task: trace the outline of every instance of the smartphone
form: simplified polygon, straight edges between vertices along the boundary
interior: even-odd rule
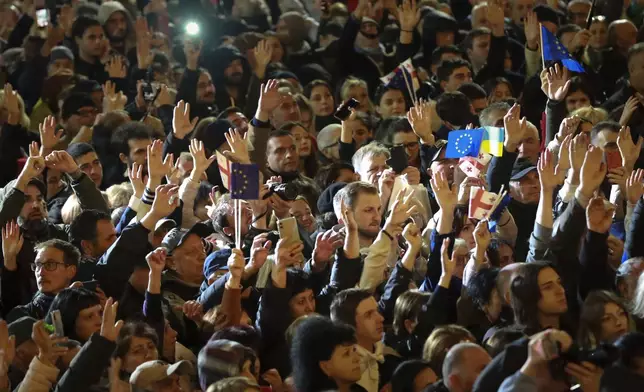
[[[52,323],[54,327],[54,332],[57,336],[61,337],[65,337],[62,319],[61,315],[59,310],[55,310],[51,312],[52,318]]]
[[[297,226],[297,222],[294,217],[290,217],[278,221],[278,225],[277,223],[280,239],[283,241],[284,245],[290,245],[301,242]]]
[[[38,9],[36,12],[36,19],[37,25],[38,27],[43,28],[48,26],[50,22],[50,14],[48,9],[44,8],[42,9]]]
[[[90,291],[95,292],[98,286],[98,281],[96,280],[90,280],[92,281],[88,281],[82,282],[83,288],[84,288]]]
[[[610,151],[606,151],[604,155],[605,161],[607,168],[609,171],[613,169],[622,167],[622,158],[620,153],[619,150],[612,150]]]
[[[158,88],[155,84],[148,82],[144,82],[143,87],[142,85],[142,90],[144,98],[144,101],[148,102],[153,102],[156,98],[159,89]]]
[[[339,106],[334,115],[337,118],[342,121],[346,120],[350,115],[351,114],[350,109],[354,109],[359,106],[360,102],[353,98],[352,98],[350,99]]]
[[[407,168],[408,164],[408,158],[404,146],[395,146],[390,149],[390,158],[386,162],[394,171],[397,174],[399,174]]]

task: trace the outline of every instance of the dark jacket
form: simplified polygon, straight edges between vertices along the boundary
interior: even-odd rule
[[[81,349],[71,362],[70,366],[57,383],[55,392],[75,392],[81,390],[85,390],[99,383],[105,372],[110,365],[110,359],[117,345],[97,333],[94,333]]]
[[[182,100],[190,104],[192,117],[198,117],[201,119],[212,116],[216,116],[219,111],[215,103],[211,104],[197,103],[197,86],[200,74],[200,71],[197,71],[186,69],[178,87],[176,101]]]
[[[38,320],[43,319],[48,311],[55,296],[47,294],[41,292],[37,292],[29,303],[17,306],[10,310],[5,318],[8,324],[19,319],[19,318],[27,316],[32,317]],[[5,288],[5,286],[9,286],[9,283],[14,284],[18,284],[21,282],[15,277],[15,273],[4,269],[2,277],[2,296],[4,301],[8,298],[8,296],[13,294],[14,289]]]
[[[231,106],[235,106],[243,109],[246,102],[246,94],[250,78],[251,70],[246,59],[236,47],[229,45],[223,45],[211,51],[206,57],[206,66],[213,80],[215,87],[215,105],[222,110]],[[241,60],[244,74],[240,84],[238,85],[239,89],[239,96],[235,101],[226,90],[226,78],[224,74],[225,70],[234,60]]]
[[[264,290],[260,301],[260,305],[257,315],[256,327],[260,331],[264,345],[260,352],[260,362],[264,371],[275,367],[283,378],[290,374],[290,366],[288,346],[286,340],[285,333],[293,320],[289,312],[289,301],[294,295],[289,287],[283,288],[273,287],[271,279]],[[344,256],[343,250],[339,249],[336,254],[336,260],[333,264],[330,281],[316,296],[316,311],[324,316],[329,314],[331,301],[337,292],[355,286],[359,280],[362,269],[361,258],[349,259]],[[311,281],[316,281],[314,276]]]
[[[34,274],[31,270],[30,266],[35,260],[34,244],[53,238],[69,241],[68,226],[57,225],[47,222],[39,232],[24,232],[25,242],[17,258],[19,278],[21,282],[20,289],[19,304],[27,303],[37,290]],[[109,212],[106,202],[92,180],[82,172],[80,177],[76,180],[70,180],[71,187],[78,198],[82,209],[93,209],[105,212]],[[14,188],[12,183],[5,190],[5,196],[0,205],[0,225],[4,226],[8,222],[17,218],[26,200],[25,193]]]

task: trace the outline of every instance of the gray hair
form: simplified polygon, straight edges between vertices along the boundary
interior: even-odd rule
[[[363,146],[356,151],[352,159],[352,163],[354,167],[356,172],[359,173],[361,169],[361,165],[366,158],[371,157],[383,155],[389,158],[390,156],[389,150],[383,145],[378,142],[374,141],[368,144]]]

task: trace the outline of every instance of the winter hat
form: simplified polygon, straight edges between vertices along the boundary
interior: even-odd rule
[[[123,12],[129,19],[129,13],[124,6],[120,2],[116,1],[107,1],[102,4],[99,9],[97,18],[103,26],[111,16],[116,12]]]
[[[343,188],[347,185],[345,182],[336,182],[327,187],[321,194],[318,200],[317,205],[318,210],[322,214],[329,212],[334,212],[333,203],[334,196]]]
[[[225,133],[235,126],[227,120],[221,120],[217,120],[209,125],[205,128],[200,129],[201,132],[196,132],[193,137],[198,140],[203,142],[205,147],[208,151],[213,152],[226,142]]]
[[[222,339],[208,342],[200,351],[198,357],[198,368],[199,382],[201,387],[204,391],[212,384],[224,378],[239,376],[244,364],[247,360],[251,360],[251,367],[254,367],[256,356],[251,349],[233,341]]]
[[[50,63],[52,63],[57,60],[63,59],[67,59],[73,61],[74,61],[74,56],[71,50],[68,48],[64,46],[56,46],[51,50],[50,59]]]

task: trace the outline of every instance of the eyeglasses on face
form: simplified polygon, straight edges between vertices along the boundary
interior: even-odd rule
[[[41,263],[38,262],[31,264],[31,267],[32,271],[42,270],[43,268],[47,271],[54,271],[60,266],[66,266],[68,265],[64,263],[60,263],[52,261],[48,261],[44,263]]]

